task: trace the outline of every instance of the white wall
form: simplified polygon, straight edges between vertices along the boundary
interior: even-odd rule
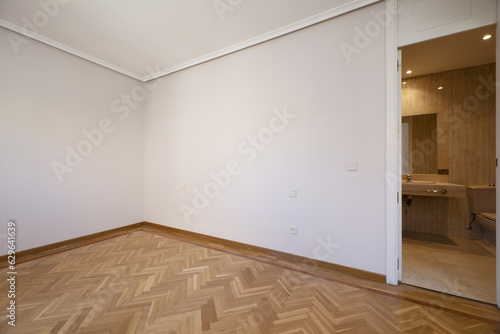
[[[113,109],[121,113],[114,113],[111,104],[123,94],[130,94],[139,82],[32,40],[27,39],[4,29],[0,29],[0,198],[1,245],[0,254],[6,254],[6,222],[13,218],[17,223],[17,250],[27,249],[143,221],[144,207],[144,120],[143,107],[139,104],[130,114],[122,120],[123,103],[117,103]],[[74,169],[66,163],[67,146],[87,154],[79,162],[75,156],[70,162]],[[62,172],[60,180],[51,166],[56,161],[62,164],[58,166],[71,173]],[[92,131],[94,144],[88,145],[83,130]],[[93,130],[101,125],[101,135]]]
[[[385,11],[385,3],[379,3],[280,38],[166,77],[159,88],[150,94],[146,106],[146,221],[269,248],[378,273],[385,274],[385,51],[384,28],[371,12]],[[214,186],[210,173],[223,171],[229,163],[234,176],[224,172],[219,182],[223,186]],[[284,122],[276,118],[276,110],[295,116]],[[258,142],[252,154],[251,137],[260,135],[266,143]],[[196,188],[203,193],[205,185],[209,196],[208,203],[195,194]],[[347,59],[341,48],[348,45],[356,49]],[[358,162],[358,172],[347,171],[348,162]],[[298,235],[288,235],[288,225],[297,225]],[[289,197],[289,189],[298,189],[297,198]],[[372,28],[370,35],[362,34],[369,22]]]

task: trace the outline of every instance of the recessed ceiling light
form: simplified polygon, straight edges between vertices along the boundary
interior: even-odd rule
[[[443,86],[440,86],[436,89],[441,90],[443,89]]]
[[[483,37],[483,40],[487,40],[491,38],[493,36],[489,34],[486,35]]]
[[[412,70],[408,70],[407,69],[406,74],[411,74],[412,72]]]

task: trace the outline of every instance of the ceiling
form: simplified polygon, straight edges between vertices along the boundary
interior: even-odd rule
[[[411,45],[402,48],[402,75],[404,79],[434,73],[491,63],[495,63],[495,36],[496,26],[492,25],[455,34]],[[483,40],[483,36],[489,34],[493,36],[487,40]],[[406,74],[406,70],[412,70],[412,74]]]
[[[178,0],[20,0],[0,0],[0,26],[19,33],[139,80],[146,81],[213,59],[285,34],[378,1],[374,0]]]

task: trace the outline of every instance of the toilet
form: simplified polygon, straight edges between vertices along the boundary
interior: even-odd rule
[[[469,210],[471,212],[475,215],[475,223],[483,228],[483,241],[491,245],[496,246],[496,186],[468,186],[467,191]]]

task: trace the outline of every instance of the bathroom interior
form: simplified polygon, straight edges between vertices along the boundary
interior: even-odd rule
[[[401,121],[402,203],[402,283],[442,292],[447,295],[463,297],[496,305],[496,247],[495,180],[496,174],[495,133],[495,26],[488,26],[407,46],[402,49]]]

